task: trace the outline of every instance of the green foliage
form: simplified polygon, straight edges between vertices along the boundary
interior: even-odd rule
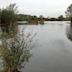
[[[49,18],[49,21],[57,21],[57,18]]]
[[[28,21],[29,16],[27,15],[22,14],[18,14],[18,17],[17,21]]]
[[[58,17],[58,21],[63,21],[64,19],[63,15],[61,15]]]
[[[30,24],[38,24],[38,20],[37,16],[26,15],[22,14],[18,14],[18,18],[17,21],[26,21]]]
[[[66,13],[65,11],[67,17],[72,17],[72,3],[67,9]]]
[[[12,28],[14,28],[16,24],[17,17],[16,13],[16,9],[15,4],[12,4],[10,5],[6,8],[2,10],[1,11],[1,19],[0,17],[1,23],[1,28],[3,32],[11,33],[8,31],[12,31]]]
[[[4,24],[8,24],[12,22],[13,24],[16,20],[16,17],[13,11],[12,11],[5,9],[3,11],[2,9],[1,18],[1,23]]]
[[[71,28],[72,26],[72,3],[67,9],[66,14],[67,18],[69,18],[71,22]]]

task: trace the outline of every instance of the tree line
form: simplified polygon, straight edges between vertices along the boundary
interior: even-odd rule
[[[6,15],[8,16],[6,20],[6,21],[9,20],[7,21],[13,20],[13,23],[15,19],[18,19],[15,21],[27,21],[29,25],[30,23],[35,24],[41,23],[39,24],[44,24],[44,21],[70,21],[70,17],[66,17],[68,16],[64,17],[63,15],[58,16],[57,18],[53,17],[45,17],[42,15],[39,16],[39,17],[35,15],[33,17],[32,15],[20,14],[19,15],[18,13],[14,16],[18,18],[14,18],[12,20],[12,14],[10,19],[9,15],[7,11],[9,9],[13,9],[11,8],[6,7],[8,8],[3,10],[0,9],[0,18],[1,22],[3,20],[5,19]],[[1,20],[2,17],[4,19]],[[15,9],[16,11],[17,6]],[[2,13],[2,14],[1,15],[1,13]],[[4,16],[5,16],[5,17],[4,18]],[[3,22],[4,22],[5,21],[3,21]]]
[[[42,16],[43,20],[46,21],[70,21],[70,19],[66,17],[65,17],[62,15],[61,15],[58,17],[57,18],[53,17],[49,17],[47,18],[41,15],[40,16],[39,17],[35,16],[22,14],[18,14],[18,18],[19,16],[18,21],[25,21],[32,20],[36,20],[40,21],[41,20],[41,16]]]

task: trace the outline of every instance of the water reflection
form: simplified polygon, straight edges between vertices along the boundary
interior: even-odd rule
[[[54,46],[57,48],[58,48],[59,52],[63,54],[67,54],[70,53],[70,49],[69,51],[68,47],[71,48],[70,45],[69,46],[65,40],[58,39],[60,40],[57,40],[53,41]]]
[[[72,27],[69,25],[67,28],[67,36],[72,42]]]

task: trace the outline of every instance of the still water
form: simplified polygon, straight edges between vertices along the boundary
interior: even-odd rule
[[[67,38],[66,33],[66,29],[69,25],[68,22],[46,22],[46,24],[44,25],[32,25],[28,26],[30,25],[27,26],[27,30],[31,31],[32,30],[33,32],[37,32],[37,37],[36,35],[37,41],[33,47],[31,51],[31,52],[33,55],[30,59],[28,63],[27,63],[25,67],[22,71],[25,72],[72,72],[72,42]],[[22,27],[24,26],[19,26]]]

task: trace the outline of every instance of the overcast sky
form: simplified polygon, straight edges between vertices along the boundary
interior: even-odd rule
[[[7,6],[11,3],[16,3],[16,4],[18,7],[19,12],[22,13],[26,14],[37,15],[37,16],[42,15],[46,17],[49,17],[47,16],[52,17],[58,17],[60,15],[65,15],[65,12],[67,8],[72,2],[72,0],[0,0],[0,8]]]

